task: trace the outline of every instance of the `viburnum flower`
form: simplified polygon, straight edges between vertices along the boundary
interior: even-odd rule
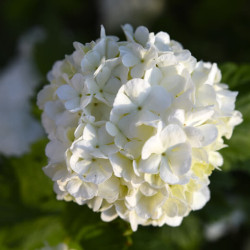
[[[101,38],[85,45],[75,42],[73,54],[56,63],[48,76],[50,83],[38,94],[38,105],[43,110],[42,121],[50,140],[45,150],[50,162],[43,170],[54,182],[54,188],[58,199],[71,200],[81,205],[85,204],[94,211],[100,212],[103,221],[110,221],[119,217],[129,222],[133,230],[137,230],[138,225],[148,225],[161,226],[165,224],[177,227],[185,217],[193,210],[201,209],[210,198],[209,187],[209,176],[215,168],[219,169],[223,164],[223,158],[218,151],[225,146],[223,138],[229,139],[235,126],[242,122],[241,112],[235,110],[235,100],[238,93],[230,91],[225,83],[221,83],[221,74],[216,64],[199,62],[177,42],[170,39],[166,32],[150,33],[146,27],[139,26],[135,31],[129,24],[123,26],[127,41],[119,42],[118,38],[106,35],[103,26],[101,30]]]

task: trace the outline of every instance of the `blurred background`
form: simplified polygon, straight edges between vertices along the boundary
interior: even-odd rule
[[[94,0],[90,1],[80,0],[0,0],[0,28],[1,34],[0,43],[1,47],[0,58],[0,249],[41,249],[44,245],[61,247],[62,242],[75,249],[169,249],[236,249],[250,250],[250,14],[250,2],[246,0],[231,1],[223,0]],[[215,170],[211,177],[211,199],[202,211],[192,212],[179,228],[172,228],[165,226],[161,228],[147,227],[139,227],[138,231],[132,234],[128,224],[118,219],[111,223],[105,223],[100,220],[99,215],[82,206],[56,200],[51,181],[42,173],[42,168],[48,162],[43,151],[47,142],[46,136],[40,124],[40,112],[36,106],[36,95],[43,85],[47,84],[46,75],[55,61],[63,59],[65,55],[73,52],[72,42],[77,41],[84,43],[99,38],[100,25],[104,24],[107,35],[117,35],[123,40],[121,25],[130,22],[133,26],[144,25],[152,32],[167,31],[171,38],[180,42],[199,60],[217,62],[223,74],[223,81],[229,84],[231,90],[239,91],[236,108],[243,113],[244,122],[236,128],[228,148],[221,150],[225,161],[222,171]]]

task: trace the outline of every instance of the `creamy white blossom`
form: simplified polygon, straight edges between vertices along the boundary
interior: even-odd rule
[[[210,198],[209,187],[209,177],[213,170],[223,165],[223,159],[218,150],[225,147],[224,138],[231,138],[234,127],[243,121],[240,112],[235,110],[235,103],[237,92],[230,91],[225,83],[221,83],[221,74],[216,64],[197,62],[188,50],[184,50],[180,44],[170,39],[166,32],[150,33],[147,28],[141,26],[134,30],[130,25],[123,25],[127,41],[119,42],[117,37],[107,36],[102,26],[100,39],[85,45],[74,43],[75,51],[63,60],[56,63],[48,76],[50,83],[38,94],[38,105],[43,111],[42,120],[50,140],[45,150],[50,162],[43,170],[54,182],[54,189],[57,194],[57,198],[88,205],[94,211],[99,211],[104,221],[110,221],[118,217],[130,222],[132,229],[137,230],[138,225],[146,225],[161,226],[165,224],[176,227],[193,210],[201,209]]]

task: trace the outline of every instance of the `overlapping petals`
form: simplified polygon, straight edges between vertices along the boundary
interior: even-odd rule
[[[75,202],[81,205],[85,204],[94,211],[101,213],[102,220],[111,221],[118,217],[129,222],[135,232],[140,225],[161,226],[165,224],[177,227],[192,210],[201,209],[210,198],[209,186],[209,177],[213,170],[223,165],[223,159],[218,150],[224,147],[224,137],[230,140],[234,127],[242,121],[241,113],[235,109],[236,92],[229,91],[227,84],[221,83],[221,74],[216,64],[197,62],[195,58],[177,42],[170,39],[166,32],[150,33],[146,27],[141,26],[134,30],[129,24],[123,26],[127,41],[119,42],[117,37],[106,35],[103,26],[101,30],[101,37],[97,41],[86,44],[74,43],[75,51],[63,60],[55,63],[52,70],[48,75],[49,84],[38,94],[38,105],[43,110],[42,121],[50,141],[45,149],[49,161],[44,171],[54,182],[54,189],[58,199]]]

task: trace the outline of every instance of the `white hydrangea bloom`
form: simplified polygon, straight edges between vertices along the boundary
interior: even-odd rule
[[[201,209],[210,198],[209,187],[209,176],[213,169],[223,166],[223,159],[218,151],[225,146],[223,138],[229,139],[235,126],[242,122],[241,113],[235,110],[236,92],[231,92],[226,84],[220,82],[221,74],[216,64],[197,62],[188,50],[184,50],[180,44],[170,39],[169,35],[163,32],[151,33],[144,27],[139,27],[134,31],[130,25],[123,26],[127,41],[119,42],[117,37],[106,36],[103,26],[100,39],[85,45],[74,43],[75,51],[63,60],[56,63],[48,76],[50,83],[38,94],[38,106],[44,110],[42,120],[50,140],[45,150],[50,162],[44,169],[45,173],[55,182],[54,187],[58,199],[72,200],[81,205],[86,204],[94,211],[101,212],[101,218],[105,221],[110,221],[119,216],[130,223],[133,230],[137,230],[138,225],[148,225],[161,226],[165,224],[176,227],[193,210]]]

